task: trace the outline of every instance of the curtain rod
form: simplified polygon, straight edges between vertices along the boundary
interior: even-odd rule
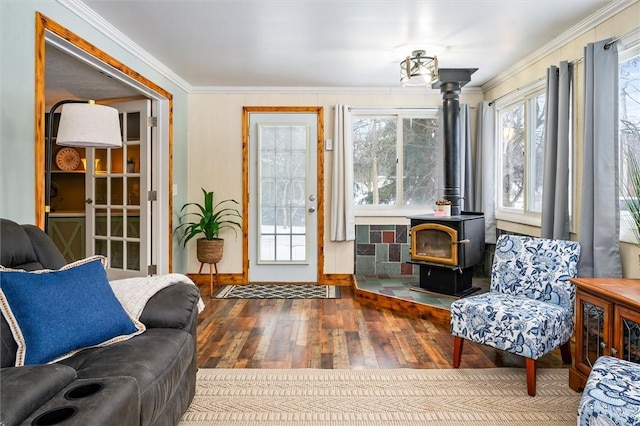
[[[489,102],[489,106],[492,106],[495,102],[513,94],[514,93],[518,91],[526,89],[540,82],[541,81],[546,79],[546,75],[545,77],[541,77],[528,83],[513,90],[501,96],[500,96]]]

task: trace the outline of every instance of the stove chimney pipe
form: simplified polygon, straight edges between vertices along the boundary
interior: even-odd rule
[[[478,69],[446,69],[440,68],[438,72],[438,81],[434,82],[431,88],[440,88],[443,100],[442,108],[443,114],[443,121],[442,125],[444,140],[444,198],[451,201],[451,216],[461,215],[461,188],[460,143],[460,105],[459,98],[462,87],[471,80],[471,75]]]

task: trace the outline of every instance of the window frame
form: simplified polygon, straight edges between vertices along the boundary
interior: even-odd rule
[[[531,142],[535,137],[535,106],[539,95],[546,95],[546,78],[541,78],[525,87],[499,99],[495,103],[495,161],[497,166],[495,172],[495,190],[496,208],[495,213],[496,219],[533,226],[541,226],[541,212],[534,211],[529,209],[529,200],[531,188],[531,183],[536,178],[530,176],[531,164]],[[502,127],[500,121],[501,113],[518,107],[523,104],[524,110],[524,129],[525,135],[524,158],[524,191],[523,208],[512,208],[502,206],[502,172],[504,164],[504,158],[502,152],[503,139],[502,134]]]
[[[393,118],[397,119],[396,128],[396,196],[398,201],[398,205],[363,205],[353,204],[355,217],[402,217],[433,212],[434,206],[424,205],[405,205],[403,198],[403,179],[404,161],[403,146],[404,140],[402,120],[407,119],[435,119],[438,123],[438,134],[440,130],[441,119],[440,114],[440,107],[409,108],[405,107],[385,107],[381,108],[371,107],[352,107],[352,123],[358,118]],[[438,146],[440,158],[438,174],[442,177],[443,163],[443,157],[441,136],[437,135],[439,139]],[[442,192],[442,181],[437,189]]]

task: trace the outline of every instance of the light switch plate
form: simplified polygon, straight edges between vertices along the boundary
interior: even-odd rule
[[[333,140],[331,139],[326,139],[325,142],[325,148],[328,152],[329,151],[333,150]]]

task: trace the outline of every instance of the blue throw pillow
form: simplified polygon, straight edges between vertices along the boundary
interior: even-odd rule
[[[144,325],[130,317],[114,294],[109,283],[103,264],[104,258],[100,256],[94,256],[68,265],[58,270],[49,270],[30,272],[15,270],[0,270],[0,309],[8,322],[18,346],[16,357],[16,366],[54,362],[68,357],[83,349],[91,347],[103,346],[125,340],[146,330]]]

